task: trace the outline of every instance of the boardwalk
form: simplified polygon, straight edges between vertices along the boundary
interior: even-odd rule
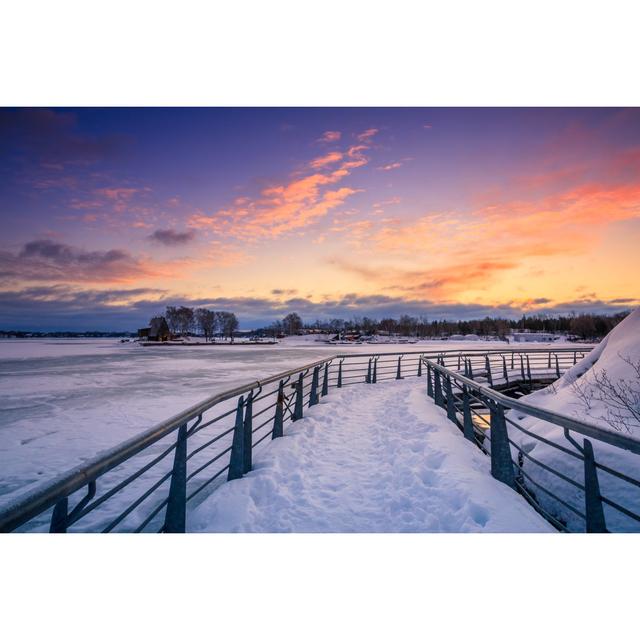
[[[520,496],[491,477],[489,459],[465,439],[425,395],[425,381],[418,379],[367,386],[360,385],[336,391],[302,421],[287,426],[284,438],[274,441],[255,457],[254,470],[242,479],[225,484],[188,515],[188,529],[192,531],[303,532],[541,532],[554,530]]]

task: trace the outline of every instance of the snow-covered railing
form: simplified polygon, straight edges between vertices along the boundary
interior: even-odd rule
[[[431,363],[435,357],[459,367],[464,363],[476,380],[501,381],[495,363],[507,363],[509,384],[532,384],[534,380],[557,377],[587,351],[588,348],[526,349],[513,356],[511,350],[488,350],[427,352],[411,351],[388,353],[353,353],[333,356],[219,393],[80,465],[32,489],[0,509],[0,531],[135,531],[184,532],[186,524],[187,504],[195,505],[222,482],[239,478],[251,470],[253,452],[268,441],[282,436],[285,423],[303,418],[305,410],[312,407],[333,388],[424,375],[424,357]]]
[[[425,355],[423,359],[427,381],[427,393],[469,440],[476,444],[491,457],[491,472],[493,476],[519,492],[543,515],[559,529],[565,531],[607,532],[609,516],[617,522],[620,530],[640,530],[640,515],[632,508],[640,504],[640,480],[612,467],[620,455],[640,455],[640,441],[620,432],[532,405],[499,392],[494,387],[504,385],[511,370],[528,385],[544,372],[529,363],[529,369],[507,366],[504,361],[493,374],[483,371],[479,380],[468,362],[456,363],[442,356],[433,359]],[[540,442],[555,453],[543,461],[530,453]],[[608,464],[595,460],[593,441],[598,443],[598,451],[614,462]],[[553,425],[558,433],[541,435],[540,425]],[[527,417],[537,420],[537,428],[525,427],[522,420]],[[604,491],[601,473],[611,479]],[[524,434],[530,442],[517,441],[517,434]],[[550,352],[547,364],[553,363],[555,356]],[[516,364],[521,354],[515,353]],[[575,439],[582,436],[582,445]],[[562,368],[557,365],[558,378]],[[531,464],[525,471],[525,461]]]

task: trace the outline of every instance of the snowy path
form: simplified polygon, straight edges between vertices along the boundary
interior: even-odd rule
[[[491,477],[489,459],[467,441],[433,404],[424,397],[424,382],[419,379],[371,385],[359,385],[334,391],[317,406],[307,412],[305,419],[285,429],[285,437],[272,442],[255,457],[253,471],[242,479],[223,485],[190,514],[188,525],[191,531],[298,532],[541,532],[554,530],[520,496]]]

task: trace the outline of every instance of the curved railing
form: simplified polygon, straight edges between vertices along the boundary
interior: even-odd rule
[[[285,423],[303,418],[305,410],[312,407],[333,388],[423,375],[425,362],[434,363],[433,358],[445,358],[469,368],[472,375],[480,376],[483,363],[497,359],[511,363],[512,350],[479,349],[471,351],[404,351],[388,353],[357,353],[336,355],[219,393],[21,495],[0,509],[0,531],[149,531],[180,532],[185,531],[187,504],[196,504],[224,481],[238,478],[251,470],[253,453],[268,440],[281,437]],[[527,349],[515,352],[510,384],[532,384],[535,379],[555,378],[588,352],[588,348]],[[521,379],[515,366],[521,359],[522,363]]]
[[[493,476],[519,492],[543,515],[559,529],[565,531],[607,532],[609,518],[615,523],[614,530],[639,531],[640,514],[633,510],[640,502],[640,480],[596,459],[596,452],[620,465],[620,450],[640,455],[640,441],[625,434],[529,404],[495,389],[509,387],[509,375],[528,386],[539,376],[560,373],[556,359],[549,353],[546,371],[520,363],[512,368],[501,355],[499,362],[487,354],[484,366],[474,368],[471,363],[444,356],[434,359],[423,357],[427,380],[427,393],[469,440],[476,444],[491,457],[491,471]],[[524,418],[533,418],[538,422],[525,426]],[[546,434],[546,424],[559,429]],[[539,445],[542,452],[531,453]],[[553,489],[561,485],[561,493]],[[575,439],[582,436],[582,445]],[[624,498],[612,498],[613,493]]]

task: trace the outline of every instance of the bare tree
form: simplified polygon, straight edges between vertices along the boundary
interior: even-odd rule
[[[191,307],[182,306],[177,310],[178,318],[178,323],[179,331],[181,335],[188,335],[193,330],[194,326],[194,311]]]
[[[234,313],[230,312],[217,312],[217,317],[219,324],[220,329],[222,330],[223,336],[231,338],[232,343],[234,339],[234,333],[237,329],[239,325],[237,318]]]
[[[169,328],[172,334],[177,334],[180,330],[180,314],[178,308],[174,306],[167,306],[165,313],[165,318]]]
[[[217,317],[215,312],[205,308],[199,308],[195,310],[195,319],[197,324],[204,336],[207,342],[213,335],[215,331],[217,323]]]
[[[297,313],[289,313],[283,320],[283,324],[286,335],[294,335],[298,333],[302,330],[303,325],[302,321],[300,317]]]
[[[391,318],[387,318],[381,320],[379,324],[380,329],[390,334],[394,332],[397,327],[397,323],[395,319]]]
[[[585,408],[585,412],[589,414],[595,406],[596,402],[600,402],[607,412],[603,418],[614,430],[633,433],[633,428],[640,428],[640,360],[635,361],[618,353],[618,355],[631,369],[629,378],[612,379],[606,369],[593,372],[592,382],[576,380],[572,385],[572,389]]]

